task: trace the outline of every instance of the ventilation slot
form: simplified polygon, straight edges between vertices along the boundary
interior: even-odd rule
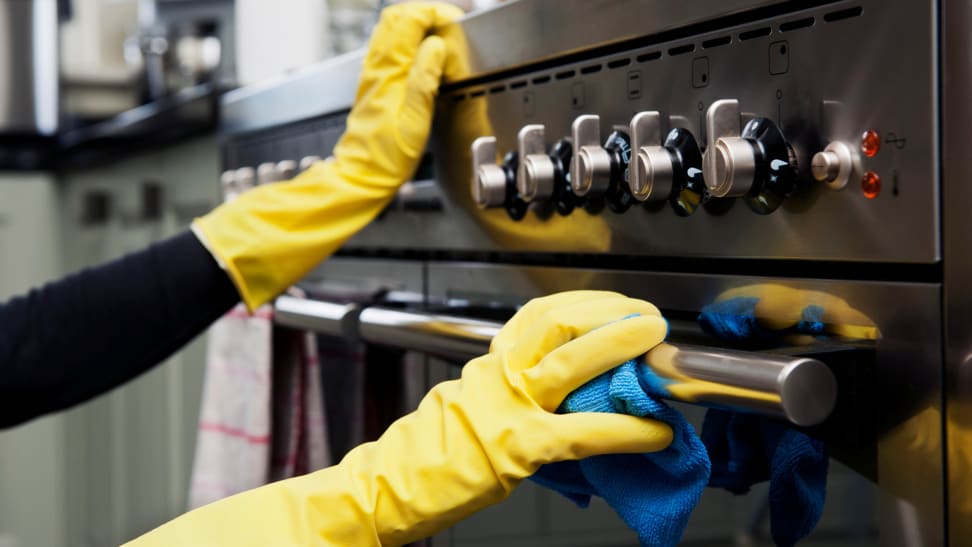
[[[496,86],[489,89],[489,93],[492,94],[496,94],[504,92],[506,88],[502,85],[498,86]]]
[[[486,91],[484,90],[478,90],[470,93],[469,96],[471,98],[477,98],[485,95]]]
[[[534,85],[539,85],[544,84],[550,81],[551,80],[550,76],[540,76],[542,77],[537,77],[531,80]]]
[[[731,36],[723,36],[721,37],[713,38],[702,42],[702,49],[710,49],[730,44],[731,42]]]
[[[779,26],[779,30],[782,32],[788,32],[812,26],[814,23],[814,17],[807,17],[809,18],[800,19],[784,23]]]
[[[607,65],[609,69],[615,69],[627,66],[631,63],[629,58],[623,58],[608,62]]]
[[[457,103],[463,101],[467,97],[463,94],[459,94],[451,97],[452,101]]]
[[[602,70],[602,66],[599,64],[595,65],[591,65],[586,67],[581,68],[581,74],[591,74],[599,72]]]
[[[520,89],[526,87],[527,83],[526,81],[515,81],[517,82],[513,82],[509,85],[510,89]]]
[[[767,36],[771,33],[771,27],[762,27],[755,29],[751,30],[740,33],[739,36],[740,41],[745,41]]]
[[[662,55],[660,51],[656,51],[638,55],[636,58],[637,62],[642,63],[650,61],[659,59]]]
[[[695,49],[695,45],[690,43],[682,46],[673,47],[668,50],[669,55],[674,56],[693,52]]]
[[[829,23],[851,18],[862,16],[863,8],[859,6],[855,7],[828,13],[823,16],[824,20]]]
[[[576,75],[574,70],[569,70],[567,71],[561,72],[556,74],[555,76],[557,80],[560,80],[572,78]]]

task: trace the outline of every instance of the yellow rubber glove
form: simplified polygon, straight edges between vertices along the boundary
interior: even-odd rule
[[[598,413],[556,414],[555,410],[568,393],[602,373],[649,350],[663,339],[668,327],[654,306],[612,292],[567,292],[529,302],[494,338],[490,353],[467,363],[460,379],[437,384],[423,400],[416,411],[394,422],[379,440],[356,447],[337,466],[233,496],[184,515],[132,542],[136,546],[206,545],[259,546],[321,545],[346,546],[400,545],[434,533],[487,506],[503,500],[520,481],[534,473],[542,464],[608,453],[638,453],[661,450],[671,444],[672,432],[665,423],[626,415]]]
[[[385,9],[372,37],[362,70],[355,104],[348,119],[346,131],[335,147],[332,160],[317,163],[292,181],[259,187],[220,207],[194,222],[193,230],[233,280],[245,304],[252,310],[292,285],[369,222],[389,203],[398,187],[413,174],[428,139],[436,95],[448,52],[442,38],[428,35],[463,14],[459,8],[445,4],[407,2]]]

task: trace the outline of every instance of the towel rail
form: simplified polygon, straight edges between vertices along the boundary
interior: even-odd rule
[[[829,416],[837,400],[837,382],[831,370],[819,360],[807,357],[789,356],[665,342],[650,351],[643,360],[653,372],[654,388],[672,400],[747,411],[785,418],[796,425],[807,426],[819,424]],[[503,327],[501,323],[426,312],[406,311],[373,306],[363,307],[352,304],[339,304],[284,296],[277,299],[275,305],[275,320],[278,324],[337,336],[355,336],[364,341],[456,359],[466,359],[486,353],[491,339]]]

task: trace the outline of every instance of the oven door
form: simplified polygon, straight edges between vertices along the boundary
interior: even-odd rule
[[[824,516],[808,540],[821,545],[942,545],[944,495],[941,434],[940,286],[935,284],[757,278],[740,276],[618,271],[435,262],[423,264],[423,293],[386,291],[381,300],[350,310],[333,302],[278,299],[278,320],[296,326],[351,335],[369,343],[407,349],[423,354],[418,372],[426,388],[442,380],[458,377],[465,359],[488,350],[489,340],[516,308],[530,298],[572,288],[612,290],[656,303],[673,325],[665,343],[682,355],[680,376],[754,391],[756,396],[673,402],[698,428],[707,406],[727,407],[786,419],[826,442],[831,459]],[[607,505],[596,502],[583,511],[559,495],[526,482],[507,501],[478,514],[430,540],[434,547],[476,545],[628,545],[637,540]],[[699,312],[722,297],[759,292],[766,305],[759,318],[766,323],[807,302],[790,302],[794,294],[811,296],[836,308],[823,313],[823,323],[847,319],[847,325],[833,324],[813,336],[798,334],[742,345],[708,335],[697,326]],[[768,489],[762,484],[743,497],[707,488],[685,532],[684,543],[704,545],[758,544],[768,540]],[[394,261],[332,259],[321,276],[322,281],[372,279],[377,268],[394,277]],[[793,394],[808,391],[826,400],[829,380],[812,366],[784,381],[780,369],[821,362],[834,383],[835,405],[822,412]],[[764,373],[776,374],[777,382],[767,384]]]
[[[935,284],[776,279],[736,276],[591,270],[475,264],[431,264],[428,268],[429,303],[444,303],[460,315],[462,306],[479,313],[561,290],[584,288],[616,291],[655,303],[672,322],[671,343],[689,342],[724,349],[729,343],[696,338],[690,326],[701,310],[719,298],[743,287],[779,286],[808,294],[826,293],[858,314],[851,322],[873,321],[873,339],[862,346],[839,336],[816,336],[804,351],[812,352],[815,345],[844,346],[848,349],[813,355],[829,365],[838,379],[838,405],[828,420],[810,431],[826,440],[832,457],[824,516],[807,542],[824,545],[942,545],[944,506],[940,409],[941,288]],[[511,544],[532,544],[544,537],[558,545],[587,545],[632,542],[632,536],[606,506],[593,504],[591,509],[581,511],[557,495],[530,485],[519,490],[512,501],[488,510],[457,526],[446,545]],[[754,544],[768,541],[766,488],[755,488],[749,495],[736,497],[719,490],[707,489],[688,526],[683,541],[709,545]],[[698,426],[704,411],[700,406],[675,403]],[[788,347],[769,351],[791,354],[800,348]],[[776,301],[782,311],[791,304]]]

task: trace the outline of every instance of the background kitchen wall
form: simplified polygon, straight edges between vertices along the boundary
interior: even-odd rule
[[[70,411],[43,418],[0,433],[0,547],[104,546],[123,542],[183,512],[194,447],[205,352],[204,335],[156,369],[124,387]],[[27,171],[0,167],[0,302],[50,280],[117,257],[185,229],[194,217],[205,213],[220,201],[218,137],[214,126],[168,141],[157,127],[138,135],[142,146],[115,151],[103,141],[97,145],[108,153],[78,161],[77,150],[57,152],[49,165]],[[223,88],[261,82],[364,45],[375,20],[380,0],[75,0],[58,4],[68,9],[59,30],[62,132],[100,123],[119,125],[136,107],[155,106],[146,92],[145,62],[138,46],[147,26],[167,16],[172,20],[189,11],[218,13],[227,5],[233,6],[232,33],[212,33],[222,37],[236,35],[232,44],[221,43],[222,55],[231,54],[232,80],[220,79]],[[0,40],[0,60],[16,55],[16,46]],[[0,86],[19,85],[9,79]],[[178,96],[175,87],[166,100]],[[477,2],[479,8],[496,2]]]

